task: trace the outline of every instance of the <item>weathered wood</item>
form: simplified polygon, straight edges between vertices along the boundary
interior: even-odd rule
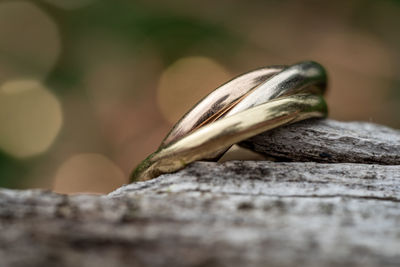
[[[276,129],[259,135],[242,142],[241,145],[245,147],[272,157],[276,157],[282,160],[327,162],[331,163],[338,162],[345,162],[396,165],[400,165],[400,131],[372,123],[360,122],[340,122],[328,119],[322,120],[318,119],[314,119],[282,127]]]
[[[224,163],[198,162],[177,173],[164,175],[152,180],[124,186],[106,196],[87,195],[74,195],[68,196],[42,191],[0,190],[0,266],[300,266],[400,266],[400,166],[371,164],[341,163],[242,161],[233,161]],[[380,132],[385,132],[388,140],[383,142],[388,149],[376,149],[374,160],[395,159],[400,155],[393,152],[398,148],[399,132],[375,125],[371,137],[365,137],[356,145],[365,144],[368,138],[377,140]],[[308,133],[316,135],[327,127],[352,128],[352,137],[360,127],[360,138],[366,128],[365,124],[347,124],[330,121],[312,122]],[[337,152],[351,139],[337,138],[343,144],[331,149]],[[350,130],[343,133],[346,137],[350,136]],[[308,146],[309,140],[301,145]],[[301,122],[295,127],[303,127]],[[340,135],[339,129],[335,134]]]

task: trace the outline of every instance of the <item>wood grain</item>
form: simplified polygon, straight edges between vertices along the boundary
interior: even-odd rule
[[[400,266],[400,197],[399,132],[382,126],[362,123],[345,123],[328,120],[316,120],[296,124],[274,132],[263,134],[243,143],[266,153],[293,162],[245,161],[234,161],[223,163],[197,162],[176,173],[164,175],[152,180],[124,186],[108,195],[100,196],[83,194],[67,196],[45,191],[0,189],[0,266],[230,266]],[[330,154],[325,158],[321,153]]]

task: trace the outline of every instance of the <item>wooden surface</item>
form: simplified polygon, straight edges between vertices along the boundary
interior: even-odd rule
[[[153,180],[124,186],[106,196],[82,195],[67,196],[41,191],[0,190],[0,266],[368,266],[400,266],[400,132],[385,127],[362,123],[345,123],[328,120],[316,120],[300,123],[258,136],[241,144],[291,162],[247,161],[235,161],[223,163],[196,162],[180,172],[161,176]]]
[[[314,119],[276,129],[259,135],[241,143],[241,145],[259,152],[285,160],[294,161],[310,161],[334,163],[338,162],[365,163],[391,165],[400,165],[400,131],[379,125],[363,122],[340,122],[328,119],[324,120]]]

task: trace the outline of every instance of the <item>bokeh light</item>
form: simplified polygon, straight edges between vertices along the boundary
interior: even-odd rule
[[[0,187],[25,188],[36,187],[50,189],[55,185],[60,192],[108,192],[126,180],[131,170],[142,160],[156,149],[173,124],[197,102],[218,86],[235,76],[262,66],[281,64],[291,64],[304,60],[313,60],[322,64],[328,71],[329,87],[326,98],[329,106],[329,118],[346,121],[357,120],[374,122],[400,128],[400,34],[400,1],[383,0],[313,1],[302,0],[268,1],[185,1],[168,0],[161,1],[50,0],[0,0]],[[105,161],[110,167],[109,177],[95,180],[89,169]],[[61,175],[67,163],[76,157],[82,162],[80,169],[84,174]],[[233,149],[222,160],[235,158],[250,159],[260,156]],[[100,156],[102,160],[92,160],[90,155]]]
[[[48,149],[53,142],[61,128],[63,120],[61,106],[57,98],[52,94],[40,83],[36,81],[17,81],[5,82],[0,88],[0,149],[15,157],[24,157],[33,156],[42,153]]]
[[[187,110],[218,86],[227,81],[231,76],[227,70],[213,59],[205,57],[188,57],[180,59],[171,65],[162,73],[158,89],[157,99],[160,110],[167,120],[171,123],[175,123]]]
[[[103,155],[90,153],[86,154],[80,154],[72,156],[61,165],[56,174],[53,188],[55,192],[64,193],[86,192],[97,193],[107,193],[127,182],[127,179],[121,169],[109,159]]]
[[[7,2],[0,2],[0,84],[11,79],[43,79],[47,75],[54,65],[59,55],[61,47],[58,29],[49,16],[32,3],[24,1],[9,1]]]

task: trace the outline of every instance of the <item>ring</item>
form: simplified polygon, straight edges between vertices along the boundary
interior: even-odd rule
[[[136,167],[131,176],[132,181],[142,181],[151,179],[163,174],[177,171],[194,161],[204,159],[215,159],[221,155],[234,144],[271,129],[309,118],[322,117],[327,116],[327,106],[323,97],[327,83],[326,72],[320,64],[310,61],[306,61],[289,66],[274,66],[266,67],[249,72],[237,77],[214,90],[183,116],[164,139],[157,150]]]

